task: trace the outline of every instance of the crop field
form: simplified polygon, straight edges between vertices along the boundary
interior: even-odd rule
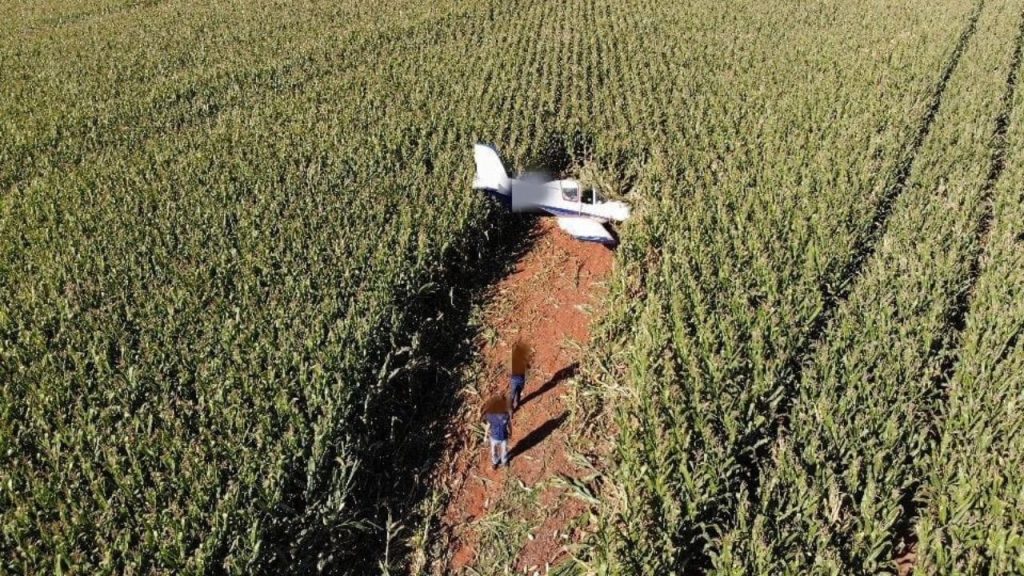
[[[729,574],[836,574],[898,572],[919,563],[924,573],[1016,573],[1024,568],[1015,434],[1021,422],[1014,405],[1021,400],[1019,361],[1021,240],[1019,156],[1015,128],[1022,110],[1016,87],[1024,22],[1021,3],[947,2],[940,5],[846,5],[794,25],[796,14],[761,15],[766,45],[744,44],[753,66],[736,69],[735,59],[719,63],[733,84],[717,98],[722,106],[759,88],[771,110],[739,121],[726,115],[704,122],[719,159],[697,175],[690,194],[667,193],[646,208],[643,229],[632,233],[622,251],[614,315],[606,324],[607,396],[619,431],[601,542],[592,551],[597,565],[615,572],[662,573],[674,570]],[[695,162],[680,154],[663,181],[677,181]],[[778,81],[778,94],[763,94],[769,78]],[[787,31],[796,37],[777,45]]]
[[[605,440],[592,535],[574,552],[573,570],[615,574],[1022,573],[1024,568],[1024,95],[1018,88],[1024,38],[1024,0],[789,1],[552,0],[303,0],[13,1],[0,4],[0,574],[364,573],[405,571],[449,418],[455,413],[474,302],[510,266],[524,229],[471,189],[473,142],[494,142],[509,166],[581,174],[634,205],[635,217],[621,227],[609,294],[584,363],[579,431]]]

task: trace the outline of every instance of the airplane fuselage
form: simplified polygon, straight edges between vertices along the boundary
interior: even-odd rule
[[[484,188],[483,190],[507,204],[514,212],[535,213],[545,213],[557,216],[582,217],[605,223],[611,221],[622,221],[629,217],[629,207],[623,203],[614,201],[604,201],[594,190],[584,190],[578,181],[569,179],[540,182],[528,180],[508,179],[508,191]]]
[[[509,178],[494,147],[478,144],[474,146],[474,159],[478,170],[473,182],[474,189],[484,191],[506,204],[514,212],[529,212],[550,214],[556,217],[560,228],[579,240],[615,245],[617,240],[603,225],[610,221],[625,221],[630,215],[630,207],[622,202],[605,200],[593,189],[584,189],[580,182],[569,179],[545,181],[535,175],[527,174],[519,178]]]

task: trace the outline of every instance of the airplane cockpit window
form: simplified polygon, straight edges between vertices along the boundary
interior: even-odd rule
[[[605,202],[605,198],[599,194],[596,190],[592,189],[588,189],[583,192],[582,198],[582,202],[588,204],[599,204]]]
[[[566,186],[562,185],[562,192],[563,200],[573,202],[579,201],[579,188],[575,186]]]

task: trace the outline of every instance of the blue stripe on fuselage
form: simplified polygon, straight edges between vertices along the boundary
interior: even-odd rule
[[[586,213],[582,213],[579,211],[540,204],[539,207],[555,216],[566,216],[571,217],[584,218],[602,223],[603,224],[609,220],[606,218]]]
[[[578,240],[599,243],[604,245],[613,246],[617,243],[613,238],[608,238],[593,236],[574,236],[572,237]]]
[[[601,221],[601,219],[581,214],[577,211],[540,204],[538,207],[557,217],[562,216],[585,218]],[[486,193],[500,202],[507,207],[511,208],[511,195],[502,193],[495,189],[487,188],[481,188],[480,190]],[[598,243],[606,245],[615,245],[615,240],[596,236],[572,236],[578,240]]]

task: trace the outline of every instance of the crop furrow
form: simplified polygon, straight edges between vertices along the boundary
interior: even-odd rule
[[[994,210],[994,190],[1005,168],[1007,152],[1007,133],[1013,108],[1024,43],[1024,11],[1019,17],[1021,23],[1015,41],[1002,101],[1002,108],[995,120],[990,167],[981,191],[983,207],[975,232],[978,247],[968,267],[968,274],[965,285],[957,295],[952,305],[948,322],[950,328],[946,347],[950,352],[941,355],[941,361],[932,383],[935,393],[939,396],[934,403],[939,406],[943,405],[950,382],[957,369],[961,354],[962,338],[981,268],[982,261],[989,241]],[[894,529],[894,543],[903,541],[905,550],[913,548],[916,535],[912,533],[920,511],[919,486],[915,485],[913,489],[906,492],[901,505],[902,516]],[[937,410],[929,425],[933,441],[939,442],[941,434],[941,410]]]
[[[1023,423],[1015,406],[1020,402],[1020,367],[1024,358],[1018,344],[1024,321],[1020,295],[1022,277],[1018,230],[1021,215],[1020,188],[1024,166],[1020,143],[1024,140],[1024,100],[1016,89],[1024,31],[1024,12],[1004,97],[1004,108],[996,122],[997,139],[989,174],[989,203],[982,232],[983,253],[972,267],[973,275],[963,303],[956,349],[938,382],[946,401],[934,417],[933,440],[935,447],[922,467],[924,479],[913,501],[914,536],[918,569],[929,574],[985,573],[990,574],[1019,573],[1022,567],[1020,482],[1015,472],[1024,460],[1024,450],[1017,439]]]
[[[845,278],[843,270],[867,235],[908,154],[927,120],[937,92],[943,99],[946,71],[959,67],[980,7],[974,2],[949,7],[942,35],[950,41],[936,47],[933,36],[926,52],[939,81],[920,68],[908,100],[884,105],[863,96],[844,98],[845,90],[875,91],[888,82],[905,88],[910,80],[883,73],[858,88],[834,61],[834,53],[850,56],[849,66],[878,70],[876,43],[892,40],[884,33],[861,42],[834,32],[836,26],[859,26],[861,13],[827,1],[806,9],[778,12],[753,4],[740,4],[721,14],[705,6],[673,7],[695,35],[720,41],[697,43],[686,63],[704,72],[697,83],[683,73],[672,79],[693,90],[681,102],[675,134],[684,134],[690,145],[655,158],[642,180],[649,188],[643,226],[624,248],[624,268],[636,276],[615,285],[627,301],[604,335],[624,350],[607,370],[624,383],[611,383],[619,433],[615,481],[622,517],[608,517],[609,543],[603,561],[648,572],[701,569],[716,561],[723,533],[728,531],[749,493],[744,480],[771,431],[776,430],[795,355],[805,348],[810,327]],[[818,42],[839,40],[830,58],[797,47],[803,42]],[[916,111],[905,122],[886,115],[896,105]],[[887,58],[922,60],[907,46]],[[811,40],[805,32],[820,25],[830,30],[826,35]],[[864,134],[862,119],[877,120],[878,132]],[[735,25],[735,21],[761,23],[754,31]],[[900,17],[919,18],[901,7],[894,10]],[[729,65],[714,71],[724,53]],[[644,532],[661,525],[652,538]]]
[[[1024,12],[1020,16],[1021,23],[1015,42],[1004,93],[1002,99],[1002,108],[995,120],[995,127],[992,138],[993,147],[989,170],[982,191],[984,208],[975,233],[979,247],[969,265],[969,273],[964,287],[958,295],[952,307],[949,323],[951,330],[950,338],[952,342],[959,342],[966,325],[966,319],[969,314],[976,284],[981,272],[981,265],[990,236],[994,209],[993,193],[1005,169],[1008,143],[1007,136],[1016,93],[1018,75],[1020,71],[1022,52],[1024,52]],[[944,356],[939,372],[934,380],[935,390],[945,390],[957,368],[960,347],[953,344],[951,353]]]
[[[495,0],[294,0],[123,2],[42,0],[0,6],[0,531],[0,572],[131,573],[399,572],[418,539],[429,540],[433,521],[422,498],[457,407],[458,369],[476,336],[470,305],[531,237],[471,189],[473,141],[494,143],[510,170],[535,169],[581,177],[633,203],[634,216],[623,225],[609,300],[577,389],[588,435],[611,443],[595,537],[581,554],[605,573],[862,573],[891,571],[918,552],[920,570],[931,573],[1022,572],[1024,450],[1021,257],[1022,91],[1018,90],[1024,35],[1023,0],[847,1]]]
[[[746,442],[747,445],[762,445],[766,447],[754,455],[744,459],[744,469],[743,482],[755,493],[758,487],[758,467],[767,455],[767,447],[785,426],[790,405],[795,399],[795,385],[801,380],[803,369],[827,336],[827,327],[843,303],[848,299],[864,269],[865,264],[870,261],[877,248],[878,241],[884,236],[893,208],[901,194],[907,187],[914,163],[931,129],[950,78],[955,71],[971,38],[976,32],[978,21],[986,1],[981,0],[977,4],[958,40],[937,82],[902,162],[896,167],[889,179],[891,183],[885,190],[876,206],[870,227],[855,245],[851,259],[840,274],[836,283],[838,290],[825,292],[821,311],[810,324],[806,339],[798,348],[783,372],[789,375],[785,388],[791,392],[784,395],[778,409],[775,428]]]
[[[780,373],[781,387],[784,391],[774,406],[766,405],[763,409],[773,416],[768,427],[756,429],[738,443],[739,449],[734,456],[740,470],[734,490],[741,489],[755,495],[760,488],[760,468],[769,456],[772,444],[786,427],[790,408],[797,399],[797,388],[803,376],[803,371],[827,337],[829,324],[855,289],[867,263],[873,258],[879,241],[883,238],[894,207],[901,194],[906,190],[915,162],[931,130],[950,79],[956,71],[969,44],[977,29],[977,24],[985,5],[985,0],[980,0],[975,6],[950,55],[942,70],[903,158],[887,179],[889,183],[876,205],[869,227],[854,246],[851,258],[833,284],[838,290],[824,290],[821,311],[809,325],[806,337]],[[708,523],[724,517],[727,524],[735,521],[734,512],[727,510],[720,512],[710,512],[697,525]],[[699,566],[711,566],[713,551],[705,550],[707,555],[695,562]],[[748,447],[756,447],[752,452]]]
[[[899,537],[905,532],[918,479],[917,462],[928,456],[928,416],[940,403],[933,381],[956,335],[954,316],[959,295],[971,276],[971,263],[979,254],[978,222],[984,222],[991,160],[1000,154],[992,133],[998,130],[1007,75],[1012,75],[1016,12],[1003,5],[993,5],[981,15],[985,32],[968,45],[964,67],[948,79],[952,88],[936,113],[935,127],[925,139],[906,184],[907,190],[894,205],[893,221],[847,299],[842,303],[801,373],[784,431],[770,447],[750,508],[757,512],[740,519],[740,530],[727,538],[743,554],[719,565],[730,570],[765,565],[781,572],[885,570],[909,543]],[[795,539],[800,532],[809,535],[803,542]]]

